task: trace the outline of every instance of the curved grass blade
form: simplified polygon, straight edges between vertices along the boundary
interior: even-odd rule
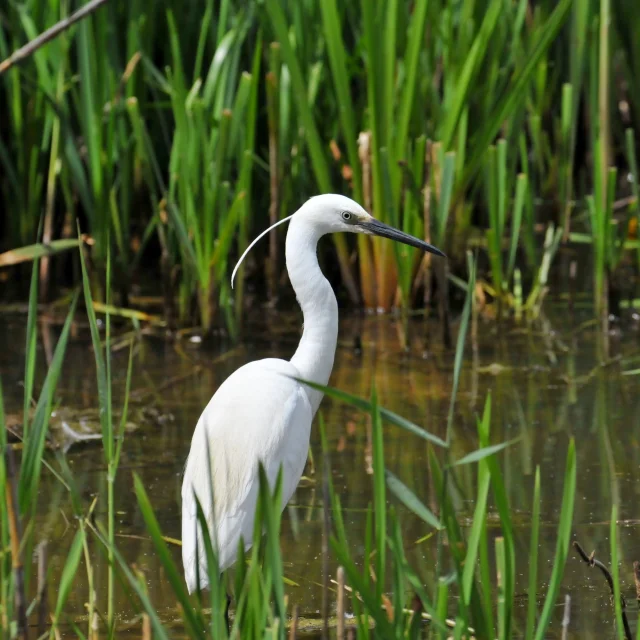
[[[53,629],[59,624],[63,609],[70,594],[82,555],[85,534],[83,529],[79,527],[74,538],[63,568],[58,589],[58,596],[54,616]]]
[[[438,519],[415,494],[392,473],[386,469],[386,477],[387,485],[392,493],[413,513],[419,517],[426,523],[436,529],[443,529],[442,525]]]
[[[102,544],[107,551],[111,550],[113,556],[120,566],[122,572],[140,600],[143,607],[149,616],[154,632],[154,638],[161,640],[169,640],[169,637],[156,611],[147,594],[136,577],[129,568],[126,562],[118,549],[114,546],[110,545],[105,535],[101,532],[94,529],[94,534]]]
[[[452,466],[459,466],[478,462],[494,454],[504,450],[519,440],[521,438],[516,438],[506,442],[481,448],[466,455],[452,464]]]
[[[467,544],[467,551],[464,563],[462,577],[462,594],[466,605],[470,606],[476,567],[476,563],[480,541],[483,534],[483,528],[486,528],[486,520],[487,502],[490,483],[490,473],[485,460],[481,460],[478,467],[478,490],[475,508],[473,518],[473,523]]]
[[[219,638],[226,638],[227,634],[225,624],[224,616],[225,604],[224,606],[220,578],[218,558],[212,542],[207,521],[199,499],[194,490],[194,499],[196,504],[197,514],[197,519],[200,525],[200,531],[206,555],[207,561],[209,585],[211,592],[211,619],[210,626],[212,637]],[[196,539],[196,552],[199,548],[198,541]]]
[[[34,417],[27,437],[24,441],[24,453],[20,469],[19,490],[19,498],[20,512],[25,515],[34,504],[36,500],[41,468],[53,397],[61,371],[63,361],[78,298],[77,292],[72,301],[71,306],[61,333],[35,409]]]
[[[564,479],[564,488],[562,504],[560,510],[561,516],[558,528],[558,534],[554,564],[547,594],[535,636],[535,640],[543,640],[556,603],[565,567],[570,540],[576,487],[576,465],[575,442],[572,438],[568,449]]]
[[[77,239],[56,239],[46,244],[40,243],[30,245],[10,250],[0,254],[0,267],[12,266],[24,262],[36,260],[40,258],[54,255],[76,247],[80,245],[82,241]]]
[[[175,564],[163,537],[159,525],[144,487],[138,475],[134,473],[134,491],[148,532],[151,537],[160,561],[165,570],[173,592],[181,606],[183,618],[192,638],[205,638],[204,630],[206,626],[200,612],[195,610],[187,592],[185,584],[180,573]]]
[[[267,475],[264,468],[260,462],[259,469],[259,477],[260,485],[259,489],[263,520],[266,532],[266,543],[265,556],[268,560],[271,580],[276,602],[276,611],[283,626],[286,620],[286,612],[284,596],[282,561],[280,550],[280,506],[282,502],[282,467],[278,474],[274,493],[272,497]]]
[[[402,428],[419,437],[441,447],[448,447],[447,443],[439,437],[434,435],[399,415],[382,407],[379,407],[380,414],[383,419],[397,426]],[[323,393],[330,397],[355,407],[365,412],[371,412],[372,408],[371,402],[359,397],[339,390],[334,388],[297,378],[293,378],[299,382]]]

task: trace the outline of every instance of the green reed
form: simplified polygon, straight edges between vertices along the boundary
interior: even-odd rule
[[[383,309],[431,301],[431,280],[436,277],[443,307],[451,269],[460,270],[469,241],[487,248],[490,270],[480,276],[503,308],[538,309],[551,243],[542,229],[562,229],[563,241],[593,243],[596,302],[600,309],[625,251],[637,247],[625,240],[626,222],[638,216],[635,203],[619,214],[616,202],[629,188],[615,179],[631,170],[636,141],[625,130],[637,130],[640,111],[631,2],[539,2],[484,0],[356,3],[352,8],[333,2],[280,3],[270,0],[259,6],[209,0],[185,8],[172,1],[159,13],[145,0],[137,0],[124,7],[106,6],[0,77],[0,103],[8,116],[0,145],[0,191],[11,207],[2,232],[2,244],[14,249],[31,246],[43,212],[43,242],[61,250],[76,217],[93,240],[90,276],[98,297],[109,249],[114,267],[112,285],[126,306],[132,281],[144,275],[159,259],[167,316],[176,301],[180,324],[199,324],[206,330],[221,322],[234,333],[243,313],[244,269],[233,297],[228,284],[229,263],[246,245],[250,235],[294,210],[310,194],[335,191],[354,196],[379,218],[440,245],[451,258],[450,264],[434,263],[412,249],[369,238],[333,237],[343,283],[352,302]],[[7,7],[0,32],[0,56],[4,56],[68,13],[72,4],[65,0],[42,6],[31,0]],[[274,233],[267,255],[269,297],[278,296],[278,243]],[[43,256],[41,295],[58,260]],[[0,264],[14,264],[14,255],[0,257]],[[581,140],[591,140],[589,155],[580,146]],[[31,248],[20,259],[36,256]]]
[[[182,283],[183,299],[185,303],[194,283],[198,288],[198,303],[201,325],[207,331],[211,329],[218,302],[229,305],[230,299],[228,258],[235,236],[243,227],[241,221],[248,213],[247,202],[250,183],[256,101],[257,73],[234,75],[234,69],[238,64],[239,52],[248,28],[243,22],[222,37],[203,83],[197,74],[190,88],[184,73],[177,30],[170,13],[169,20],[173,65],[168,81],[176,125],[170,159],[169,201],[179,208],[173,222],[184,226],[185,232],[180,234],[181,239],[189,238],[189,251],[183,250],[182,263],[186,265],[189,255],[194,257],[193,272],[187,274]],[[200,37],[202,41],[206,38],[208,23],[205,17]],[[236,172],[241,180],[233,181],[231,177]],[[255,71],[259,70],[259,58],[256,56]]]
[[[1,506],[3,551],[2,572],[2,590],[5,607],[3,618],[3,631],[7,637],[11,637],[11,632],[5,625],[17,619],[13,603],[26,609],[27,605],[25,595],[31,587],[32,577],[28,567],[35,547],[37,531],[35,525],[37,502],[42,466],[46,464],[44,453],[49,421],[57,385],[60,375],[77,303],[77,294],[73,299],[45,377],[34,410],[32,407],[36,369],[37,290],[39,261],[35,259],[32,270],[26,338],[24,388],[25,389],[21,462],[17,471],[15,464],[7,464],[10,460],[1,399],[0,402],[0,421],[2,425],[0,440],[2,451],[0,458],[0,489],[3,497]],[[8,493],[13,496],[9,502]]]
[[[85,305],[87,311],[96,367],[98,398],[103,450],[107,469],[107,513],[108,539],[110,544],[108,562],[107,625],[109,634],[113,633],[115,621],[115,612],[113,607],[115,582],[114,560],[112,550],[115,538],[115,504],[114,485],[120,460],[124,438],[124,430],[126,422],[133,361],[133,344],[131,347],[126,379],[123,410],[119,425],[114,425],[112,406],[111,320],[109,313],[109,300],[111,269],[110,254],[107,255],[106,272],[107,311],[105,318],[105,333],[104,346],[101,340],[93,303],[91,289],[83,252],[80,253]]]

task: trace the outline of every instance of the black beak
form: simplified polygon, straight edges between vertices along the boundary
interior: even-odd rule
[[[367,221],[358,224],[368,233],[400,242],[402,243],[442,257],[447,256],[440,250],[428,243],[415,237],[405,233],[375,219],[371,219]]]

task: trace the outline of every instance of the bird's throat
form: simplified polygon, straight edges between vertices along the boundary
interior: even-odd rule
[[[290,280],[303,313],[303,333],[298,347],[291,360],[303,379],[326,385],[329,380],[333,365],[337,341],[338,327],[338,309],[335,295],[329,283],[322,273],[317,258],[317,243],[320,237],[315,229],[304,221],[294,216],[289,226],[286,242],[286,262]],[[310,400],[315,415],[323,395],[317,391],[308,390]]]

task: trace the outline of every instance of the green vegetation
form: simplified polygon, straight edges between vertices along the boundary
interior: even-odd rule
[[[620,298],[620,269],[637,263],[640,245],[636,237],[638,192],[636,152],[640,107],[636,33],[640,26],[632,0],[540,0],[419,0],[413,3],[383,0],[354,3],[210,0],[184,5],[173,0],[158,7],[147,0],[109,2],[1,75],[0,191],[6,212],[0,232],[0,267],[42,255],[42,296],[51,295],[52,268],[63,269],[69,262],[51,255],[73,246],[77,220],[91,245],[89,275],[96,299],[103,302],[111,294],[103,290],[107,256],[113,253],[113,292],[127,308],[133,283],[159,282],[169,325],[237,328],[244,304],[245,278],[258,283],[275,300],[283,264],[277,233],[257,250],[256,261],[241,272],[235,292],[228,287],[230,269],[251,236],[294,210],[307,197],[320,192],[339,191],[363,203],[377,217],[431,241],[450,255],[449,264],[434,262],[411,249],[365,237],[332,239],[344,287],[353,303],[379,309],[428,305],[434,278],[444,310],[449,282],[464,270],[466,249],[481,247],[479,283],[501,313],[536,314],[549,283],[549,272],[561,242],[590,244],[596,311],[606,318],[611,301]],[[0,8],[0,58],[4,58],[76,8],[66,0],[43,3],[30,0]],[[78,284],[79,270],[57,281]]]
[[[509,638],[518,635],[538,640],[545,637],[558,601],[570,542],[576,493],[576,457],[573,439],[569,443],[563,480],[564,491],[556,535],[556,550],[550,575],[539,562],[540,509],[544,488],[539,469],[535,472],[528,557],[516,548],[513,519],[500,460],[510,442],[495,443],[491,436],[492,410],[489,396],[477,424],[478,449],[459,458],[452,455],[455,437],[449,424],[446,441],[379,405],[374,388],[369,401],[329,388],[322,388],[329,397],[368,412],[371,425],[373,501],[369,507],[363,549],[353,549],[340,500],[329,473],[331,463],[322,418],[320,422],[325,460],[323,481],[331,515],[331,553],[343,568],[349,590],[338,612],[337,626],[343,626],[345,610],[353,611],[356,638],[389,638],[452,637]],[[87,503],[63,455],[44,455],[48,420],[76,306],[74,299],[42,387],[32,421],[25,420],[20,464],[7,440],[0,392],[0,490],[1,588],[3,608],[0,617],[3,638],[22,637],[25,621],[38,619],[40,589],[35,587],[29,561],[38,540],[35,505],[41,473],[52,473],[69,493],[76,518],[71,525],[76,531],[60,576],[45,576],[59,584],[50,626],[39,620],[39,636],[55,637],[58,625],[69,624],[79,637],[96,637],[96,628],[102,628],[110,638],[118,631],[112,605],[115,589],[127,589],[139,608],[143,633],[168,639],[173,621],[162,620],[147,592],[143,576],[125,562],[114,535],[114,485],[123,444],[133,358],[129,358],[121,421],[113,425],[110,321],[108,314],[102,334],[97,325],[87,273],[82,260],[84,293],[94,349],[102,429],[102,446],[108,473],[106,493]],[[230,635],[235,638],[286,638],[292,625],[293,593],[288,594],[280,548],[280,484],[270,490],[262,473],[253,550],[247,559],[241,552],[234,581],[235,608]],[[181,614],[184,633],[191,638],[225,638],[225,591],[217,579],[216,549],[205,535],[212,589],[206,609],[204,594],[189,595],[141,480],[134,473],[134,487],[138,507]],[[385,466],[383,421],[406,430],[406,437],[425,447],[429,463],[425,470],[435,500],[428,506]],[[436,536],[437,544],[426,573],[408,561],[398,513],[408,510],[423,522],[425,536]],[[24,382],[26,407],[35,388],[37,272],[40,264],[33,262]],[[86,634],[64,611],[81,571],[86,571],[88,619]],[[95,599],[94,558],[102,552],[108,557],[107,611],[100,611]],[[529,575],[529,595],[525,616],[518,609],[514,580],[527,566]],[[474,286],[467,285],[467,302],[456,354],[455,379],[459,374]],[[616,537],[616,506],[614,500],[611,529],[615,595],[619,595]],[[475,493],[472,524],[463,526],[459,514],[472,489]],[[619,627],[622,614],[619,597],[614,610]],[[490,508],[499,514],[499,525],[489,519]],[[107,292],[111,260],[107,253]],[[477,476],[470,481],[469,469]],[[456,383],[450,405],[455,401]],[[471,265],[471,285],[475,266]]]

